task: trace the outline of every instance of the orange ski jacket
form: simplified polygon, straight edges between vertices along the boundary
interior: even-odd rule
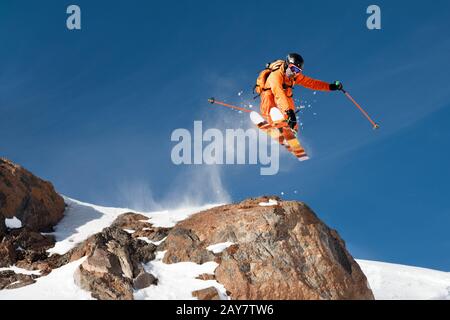
[[[329,87],[329,83],[319,80],[314,79],[302,74],[296,75],[293,79],[286,76],[285,70],[285,64],[283,63],[280,68],[271,72],[266,81],[261,96],[261,111],[263,115],[268,115],[270,108],[277,106],[279,108],[284,112],[290,109],[295,110],[295,107],[293,99],[293,94],[292,90],[294,85],[299,85],[313,90],[324,91],[330,91]],[[279,61],[272,63],[275,64],[281,62]]]

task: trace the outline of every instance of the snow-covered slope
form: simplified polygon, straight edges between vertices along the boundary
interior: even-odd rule
[[[119,215],[128,212],[137,212],[133,209],[106,207],[81,202],[64,196],[65,202],[68,206],[63,218],[55,228],[56,245],[48,251],[52,253],[62,254],[73,248],[76,244],[82,242],[90,236],[109,226]],[[173,227],[177,222],[185,219],[191,215],[197,212],[208,209],[217,205],[217,204],[203,206],[153,212],[138,212],[141,214],[148,217],[150,223],[157,227]]]
[[[380,262],[361,260],[357,260],[368,280],[371,288],[376,298],[380,300],[395,300],[399,299],[406,300],[450,300],[450,273],[415,267]]]
[[[92,299],[90,292],[83,290],[76,285],[73,279],[73,275],[77,267],[83,262],[85,258],[80,259],[80,260],[72,262],[52,271],[48,276],[38,278],[36,283],[21,288],[8,290],[0,290],[0,300],[85,300]]]
[[[376,299],[450,299],[450,273],[420,268],[371,261],[357,260],[367,277]],[[162,262],[163,252],[157,252],[157,259],[148,263],[144,268],[149,272],[154,274],[159,280],[159,285],[136,291],[135,299],[193,299],[190,292],[211,286],[216,287],[222,299],[226,299],[225,288],[216,281],[211,280],[205,281],[195,278],[202,273],[213,273],[217,265],[214,261],[200,265],[188,262],[167,265]],[[103,207],[81,202],[65,197],[65,201],[68,205],[64,218],[55,228],[56,246],[48,251],[55,253],[65,253],[77,244],[111,224],[118,215],[127,212],[136,212],[131,209]],[[78,288],[73,281],[73,272],[84,259],[80,259],[53,271],[48,275],[37,279],[36,283],[25,287],[9,290],[0,290],[0,300],[5,299],[91,299],[90,293]],[[165,227],[170,227],[194,213],[216,206],[215,204],[205,206],[155,212],[139,212],[148,217],[150,222],[156,226]],[[224,247],[224,243],[211,246],[211,250]],[[17,268],[2,268],[14,270],[20,272]]]

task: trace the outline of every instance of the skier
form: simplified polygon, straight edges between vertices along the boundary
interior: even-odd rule
[[[219,101],[214,98],[207,99],[212,104],[216,104],[244,112],[250,113],[250,119],[259,129],[265,132],[272,138],[284,146],[301,161],[309,160],[309,157],[298,139],[298,128],[294,102],[293,97],[293,85],[300,85],[313,90],[328,91],[334,91],[338,90],[342,91],[363,114],[372,125],[373,129],[377,129],[380,127],[356,101],[352,97],[343,87],[341,81],[336,81],[329,83],[311,78],[303,74],[304,61],[301,55],[296,53],[292,53],[287,56],[285,60],[278,60],[266,65],[266,69],[260,72],[255,85],[254,90],[261,98],[260,113]]]
[[[294,85],[300,85],[312,90],[329,91],[343,90],[343,86],[341,82],[337,81],[330,83],[308,77],[303,74],[304,60],[300,54],[294,53],[289,53],[285,60],[277,60],[267,65],[265,70],[261,72],[257,80],[255,88],[255,92],[259,94],[261,98],[261,102],[260,107],[262,116],[270,123],[281,119],[272,119],[279,114],[279,109],[282,114],[283,120],[287,120],[289,127],[297,132],[298,128],[292,89]]]

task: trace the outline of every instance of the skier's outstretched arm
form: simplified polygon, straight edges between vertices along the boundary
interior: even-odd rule
[[[312,78],[302,74],[300,74],[296,79],[295,83],[302,86],[312,90],[326,91],[330,91],[333,90],[330,86],[330,84],[326,82]]]

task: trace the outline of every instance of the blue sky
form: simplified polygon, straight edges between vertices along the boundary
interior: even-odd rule
[[[105,205],[153,208],[178,204],[187,199],[203,202],[217,201],[227,196],[233,201],[264,194],[274,194],[307,202],[327,224],[338,230],[356,257],[435,268],[450,271],[450,206],[449,202],[450,118],[449,62],[450,42],[449,2],[443,1],[410,5],[408,1],[377,1],[382,11],[382,31],[370,31],[365,27],[367,6],[374,3],[362,1],[323,2],[289,1],[279,6],[270,1],[179,1],[169,4],[140,1],[115,2],[107,1],[51,1],[31,3],[23,1],[2,1],[0,5],[0,155],[14,160],[38,175],[53,182],[58,191],[74,198]],[[303,141],[313,155],[311,161],[300,164],[290,156],[282,157],[280,174],[261,178],[258,166],[174,166],[170,160],[170,133],[177,128],[192,128],[194,120],[203,120],[205,129],[226,121],[240,125],[247,117],[231,111],[212,108],[205,100],[211,96],[238,104],[253,103],[251,89],[258,72],[266,62],[279,58],[292,51],[301,53],[306,60],[305,74],[328,81],[341,80],[350,93],[381,123],[382,128],[375,133],[354,106],[339,93],[314,93],[302,88],[296,89],[295,96],[312,104],[301,116]],[[82,11],[82,31],[68,31],[65,26],[67,5],[78,4]]]

